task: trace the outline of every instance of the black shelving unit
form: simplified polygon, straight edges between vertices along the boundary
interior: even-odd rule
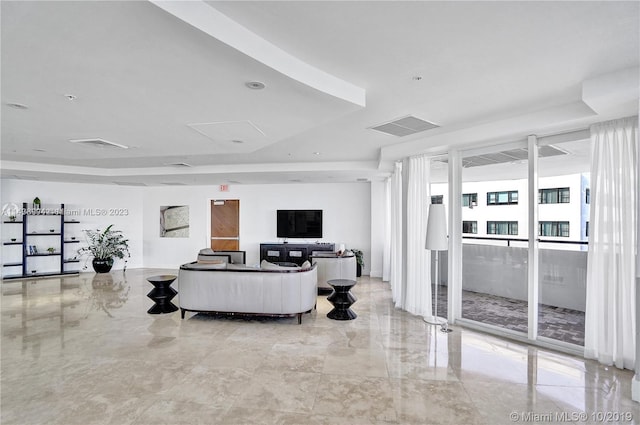
[[[27,203],[23,203],[23,211],[26,212],[19,221],[4,221],[4,223],[22,224],[22,241],[17,241],[4,242],[3,245],[21,245],[22,249],[22,262],[16,262],[4,263],[3,267],[21,267],[21,274],[13,274],[2,276],[3,280],[33,277],[45,277],[65,275],[76,275],[80,272],[76,270],[72,271],[65,270],[65,264],[78,263],[78,259],[65,259],[65,245],[79,243],[79,241],[74,239],[70,240],[65,240],[65,224],[76,224],[80,221],[72,220],[65,220],[64,211],[64,204],[60,204],[51,209],[29,209]],[[57,237],[60,248],[58,252],[48,253],[29,253],[29,239],[33,237]],[[37,273],[28,272],[27,259],[32,258],[36,259],[39,257],[59,257],[58,270]],[[29,231],[29,223],[35,216],[48,216],[59,217],[54,226],[59,227],[59,231],[47,232]]]

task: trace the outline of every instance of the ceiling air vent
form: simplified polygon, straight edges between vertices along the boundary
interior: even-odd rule
[[[160,184],[170,186],[182,186],[187,184],[180,182],[163,182]]]
[[[178,162],[174,163],[166,163],[163,165],[167,166],[182,167],[192,167],[192,165],[184,162]]]
[[[69,142],[99,148],[109,148],[128,149],[128,146],[123,145],[98,138],[91,139],[75,139],[69,140]]]
[[[375,126],[369,128],[378,131],[398,137],[402,137],[414,134],[431,129],[439,127],[439,126],[430,122],[411,116],[408,116]]]
[[[472,156],[467,156],[462,159],[463,168],[470,168],[480,166],[514,162],[521,161],[526,161],[528,158],[528,148],[519,148],[504,151]],[[569,153],[551,145],[548,145],[539,147],[538,152],[538,156],[542,158],[562,155],[566,155]],[[448,159],[440,159],[439,162],[448,163]]]

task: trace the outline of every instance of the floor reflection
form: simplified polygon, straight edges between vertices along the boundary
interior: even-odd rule
[[[175,270],[137,269],[102,275],[83,273],[77,277],[3,282],[1,286],[1,424],[119,424],[142,425],[152,423],[305,423],[364,424],[385,423],[408,424],[513,424],[512,413],[525,420],[531,412],[629,412],[633,417],[629,424],[640,421],[640,405],[630,400],[632,371],[604,367],[598,363],[455,326],[449,334],[394,306],[388,284],[363,276],[353,290],[358,300],[353,307],[359,318],[346,322],[327,319],[331,306],[324,295],[318,297],[317,309],[304,317],[302,326],[294,319],[231,320],[190,314],[182,321],[179,313],[152,315],[145,313],[153,303],[146,295],[152,287],[145,277],[164,273],[177,274]]]

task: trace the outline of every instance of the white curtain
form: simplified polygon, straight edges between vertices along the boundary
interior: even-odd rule
[[[396,163],[394,172],[391,178],[390,185],[389,203],[390,217],[390,240],[389,251],[390,255],[389,270],[389,278],[392,294],[392,298],[397,308],[400,307],[404,299],[403,267],[402,232],[402,163]]]
[[[591,141],[592,145],[590,227],[587,273],[587,294],[585,318],[585,357],[596,359],[602,363],[622,368],[633,368],[635,356],[635,277],[636,199],[640,186],[637,180],[638,118],[626,118],[594,125],[591,129]]]
[[[405,299],[402,308],[413,314],[424,316],[432,315],[431,300],[430,253],[425,247],[428,207],[430,203],[430,159],[425,156],[409,158],[408,167],[407,216],[407,251],[405,255],[407,265]]]
[[[391,178],[387,178],[385,182],[384,191],[384,227],[383,232],[384,236],[382,272],[382,280],[386,282],[390,281],[390,274],[391,252],[390,246],[391,244],[391,192]]]

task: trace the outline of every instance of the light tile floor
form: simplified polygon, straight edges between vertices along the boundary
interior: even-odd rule
[[[303,317],[302,326],[294,319],[240,319],[188,314],[182,321],[178,312],[166,315],[147,315],[146,310],[153,304],[145,295],[153,288],[144,278],[173,270],[135,269],[103,276],[86,273],[77,277],[2,282],[1,291],[1,424],[118,424],[480,424],[568,422],[567,418],[588,419],[576,423],[603,423],[597,415],[627,415],[613,423],[640,423],[640,405],[630,400],[632,372],[605,367],[594,362],[498,338],[454,326],[452,333],[444,334],[418,317],[394,308],[388,284],[364,276],[354,288],[356,320],[344,322],[330,320],[325,315],[331,308],[324,295],[318,298],[317,310]]]

